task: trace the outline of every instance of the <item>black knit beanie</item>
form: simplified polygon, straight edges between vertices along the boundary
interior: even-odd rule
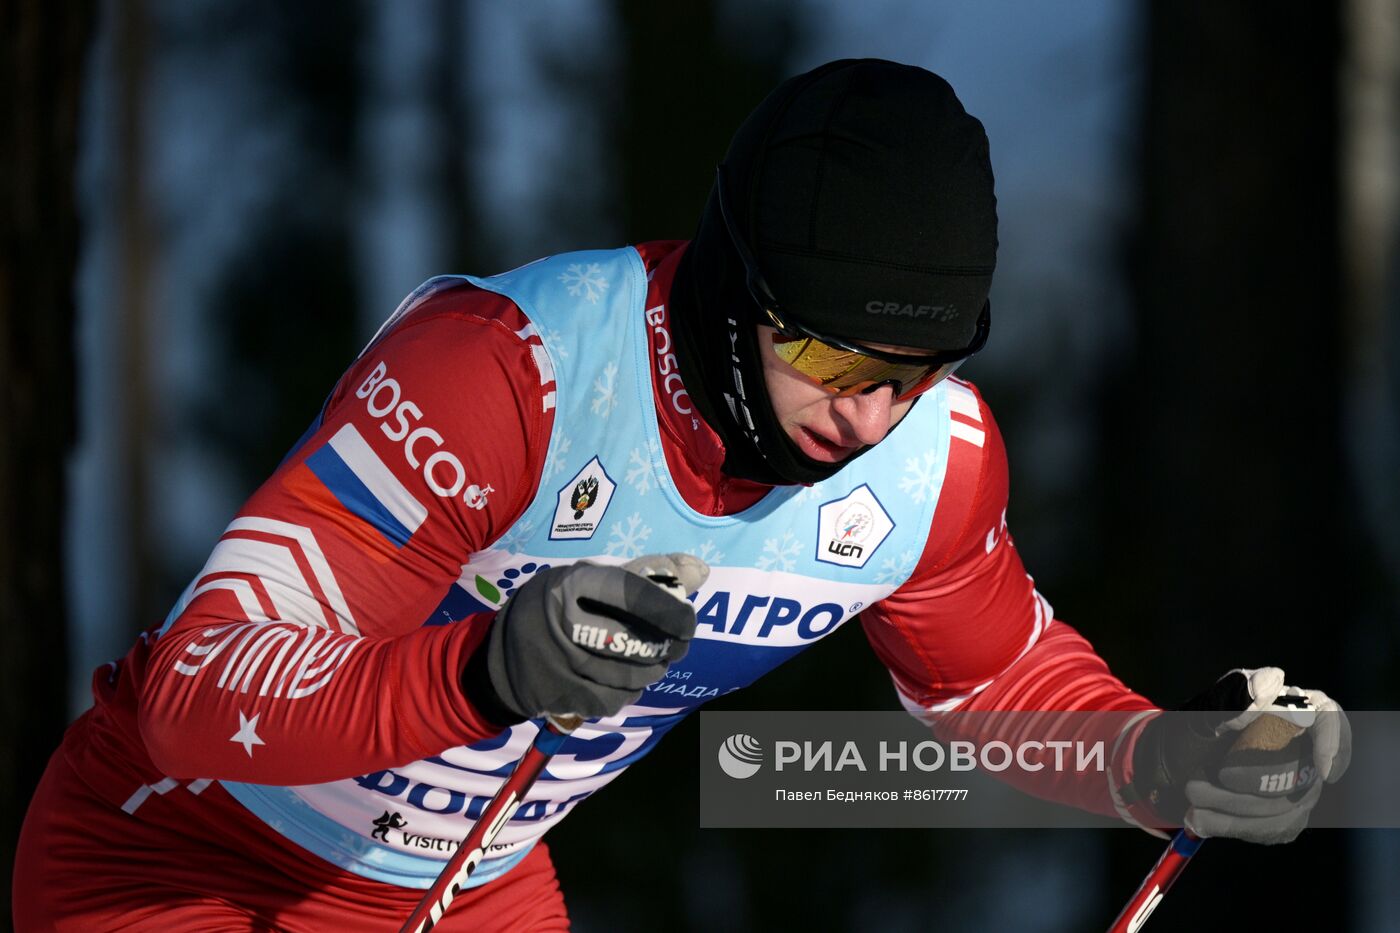
[[[735,133],[721,168],[730,216],[787,318],[815,331],[851,341],[899,345],[936,351],[968,347],[987,299],[996,257],[996,206],[986,135],[980,122],[966,113],[948,82],[924,69],[877,59],[834,61],[786,81],[761,102]],[[679,358],[690,397],[725,444],[727,474],[768,483],[811,483],[830,477],[849,461],[820,464],[801,453],[778,425],[765,390],[755,325],[768,321],[745,287],[745,271],[724,224],[713,188],[694,238],[680,264],[670,300]]]

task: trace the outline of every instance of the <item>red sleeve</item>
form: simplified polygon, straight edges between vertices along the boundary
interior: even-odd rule
[[[552,422],[552,385],[544,385],[534,355],[543,351],[523,315],[505,299],[463,284],[429,294],[347,371],[330,399],[319,427],[246,502],[183,597],[179,614],[150,647],[140,687],[140,732],[153,762],[166,775],[289,785],[327,781],[403,764],[499,732],[464,697],[458,680],[466,660],[485,632],[490,615],[473,616],[454,625],[425,625],[473,552],[483,549],[515,521],[535,494]]]
[[[901,701],[913,713],[931,722],[942,711],[1029,710],[1077,711],[1154,709],[1152,702],[1123,685],[1083,637],[1053,616],[1052,608],[1025,571],[1006,524],[1008,468],[1004,444],[991,412],[970,384],[954,380],[953,430],[947,475],[924,553],[909,580],[894,594],[861,616],[867,638],[891,674]],[[1050,783],[1038,776],[1032,793],[1103,813],[1115,813],[1103,775],[1066,772]]]

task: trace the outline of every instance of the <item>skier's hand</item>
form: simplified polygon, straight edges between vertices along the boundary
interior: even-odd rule
[[[1303,830],[1325,783],[1335,783],[1347,769],[1351,753],[1351,730],[1344,711],[1323,692],[1286,686],[1282,669],[1232,670],[1179,711],[1157,717],[1142,730],[1133,752],[1134,774],[1130,795],[1147,803],[1157,816],[1170,825],[1183,825],[1200,837],[1227,837],[1267,844],[1290,842]]]
[[[464,672],[464,688],[478,709],[501,724],[546,715],[576,715],[586,718],[611,716],[637,699],[644,687],[663,677],[669,665],[685,655],[696,624],[694,606],[687,600],[708,578],[709,566],[690,554],[644,556],[621,566],[606,566],[583,562],[546,569],[522,585],[498,613],[485,643]]]

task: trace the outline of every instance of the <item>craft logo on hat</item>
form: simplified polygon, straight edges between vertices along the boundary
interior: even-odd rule
[[[558,500],[549,536],[551,540],[588,539],[595,533],[606,511],[616,487],[596,456],[558,490]]]
[[[960,314],[955,304],[925,304],[903,303],[896,301],[871,300],[864,305],[867,313],[929,319],[943,323],[955,320]]]
[[[849,567],[864,567],[876,550],[894,528],[893,522],[868,485],[863,484],[845,497],[822,505],[819,510],[819,526],[817,560]]]

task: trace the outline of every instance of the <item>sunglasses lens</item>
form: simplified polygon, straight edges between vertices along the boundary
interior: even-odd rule
[[[896,401],[902,401],[914,397],[927,391],[959,368],[963,359],[932,368],[920,379],[912,383],[901,383],[902,388],[897,395]]]
[[[834,394],[851,394],[873,385],[895,383],[898,400],[907,399],[927,390],[957,367],[957,363],[934,365],[924,362],[906,364],[873,358],[850,350],[834,347],[810,337],[791,337],[775,332],[773,336],[773,347],[777,356],[804,376]]]

